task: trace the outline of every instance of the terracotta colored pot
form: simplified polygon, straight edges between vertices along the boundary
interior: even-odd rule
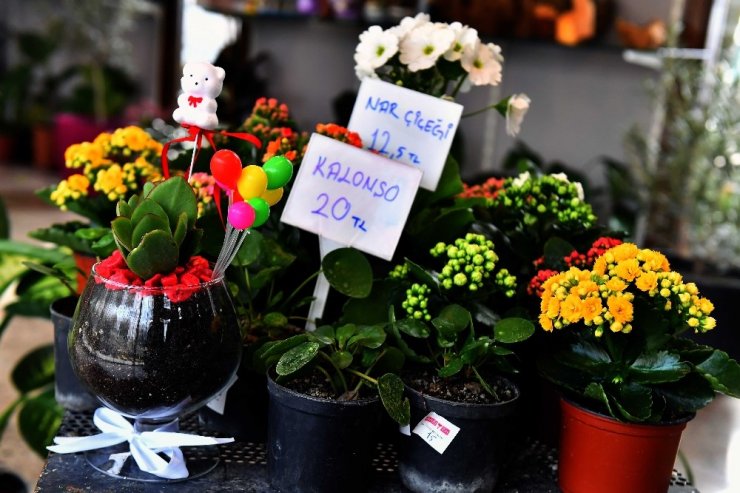
[[[97,257],[86,255],[75,251],[73,255],[78,272],[77,275],[77,295],[81,295],[86,285],[87,280],[89,276],[93,266],[97,261]]]
[[[668,491],[672,471],[682,432],[693,415],[682,421],[656,425],[623,423],[609,417],[591,412],[563,399],[561,403],[562,419],[559,466],[559,485],[564,493],[621,493],[625,492],[664,493]]]

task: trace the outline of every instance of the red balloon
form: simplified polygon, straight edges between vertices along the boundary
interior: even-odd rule
[[[242,165],[241,160],[237,154],[230,150],[226,149],[222,149],[215,152],[210,162],[211,174],[219,185],[225,190],[232,190],[236,188],[237,181],[241,175],[242,169]]]

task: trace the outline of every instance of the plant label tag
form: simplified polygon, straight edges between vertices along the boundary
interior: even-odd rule
[[[281,221],[334,241],[344,246],[352,247],[386,260],[391,260],[405,224],[423,173],[418,169],[318,134],[313,134],[286,202]]]
[[[206,407],[221,415],[225,414],[224,413],[227,395],[229,390],[234,384],[238,378],[235,374],[225,388],[218,394],[206,404]]]
[[[414,429],[413,433],[421,437],[424,441],[442,455],[461,429],[443,417],[434,412],[431,412],[419,422]]]
[[[361,136],[364,145],[388,158],[409,164],[424,171],[420,187],[433,191],[436,189],[462,114],[463,106],[459,104],[376,79],[366,78],[362,83],[347,127]]]
[[[410,425],[408,424],[406,425],[399,425],[399,432],[404,435],[408,436],[412,436],[411,435]]]

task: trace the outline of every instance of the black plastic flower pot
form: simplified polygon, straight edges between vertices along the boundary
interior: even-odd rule
[[[54,328],[55,385],[55,398],[60,405],[67,409],[79,411],[94,409],[100,405],[99,401],[82,385],[72,368],[68,353],[67,339],[73,320],[74,313],[78,300],[77,296],[71,296],[56,300],[51,304],[50,309],[51,318]]]
[[[268,376],[268,390],[270,395],[267,452],[268,476],[272,487],[280,492],[303,493],[332,493],[359,492],[367,488],[380,413],[380,406],[378,398],[355,401],[338,401],[307,396],[282,386]]]
[[[250,370],[244,358],[237,373],[238,378],[227,393],[223,413],[220,414],[210,408],[204,407],[197,412],[199,423],[208,430],[231,437],[243,442],[265,442],[267,436],[268,406],[269,401],[266,376]]]
[[[509,446],[519,399],[519,391],[512,382],[512,387],[516,389],[516,397],[508,402],[493,404],[474,404],[453,402],[425,395],[407,386],[406,391],[411,403],[411,429],[432,411],[445,418],[461,429],[442,455],[414,433],[401,439],[399,463],[399,471],[403,484],[412,491],[422,493],[480,493],[493,491]]]

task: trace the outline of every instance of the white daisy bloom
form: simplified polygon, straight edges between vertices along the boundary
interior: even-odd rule
[[[409,32],[418,27],[430,23],[430,16],[425,13],[419,13],[414,17],[404,17],[398,25],[388,29],[388,31],[397,36],[399,40],[403,39]]]
[[[455,38],[452,45],[448,51],[444,54],[444,58],[449,61],[455,61],[460,60],[465,49],[473,48],[478,40],[478,34],[476,29],[464,26],[459,22],[454,22],[449,26],[455,34]]]
[[[512,184],[513,187],[517,187],[518,188],[522,186],[528,181],[529,181],[531,176],[529,172],[522,172],[517,178],[513,179]]]
[[[522,123],[526,114],[527,114],[531,101],[527,95],[522,93],[523,94],[515,94],[510,97],[508,101],[506,113],[506,131],[508,135],[514,137],[520,132]],[[568,181],[564,174],[565,181]]]
[[[364,80],[366,78],[379,78],[375,71],[373,67],[367,64],[361,63],[357,63],[354,68],[356,76],[360,81]]]
[[[473,47],[464,51],[461,60],[462,67],[468,72],[469,79],[474,86],[488,85],[497,85],[501,82],[502,70],[500,48],[492,43],[485,45],[478,41]]]
[[[413,72],[430,68],[434,66],[439,57],[445,53],[453,43],[455,36],[454,32],[445,24],[438,24],[426,23],[410,31],[400,42],[399,49],[401,63],[407,65],[409,70]]]
[[[399,40],[394,34],[384,30],[379,26],[372,26],[359,36],[360,42],[357,47],[354,57],[355,62],[359,65],[377,68],[385,64],[391,57],[397,53]]]

